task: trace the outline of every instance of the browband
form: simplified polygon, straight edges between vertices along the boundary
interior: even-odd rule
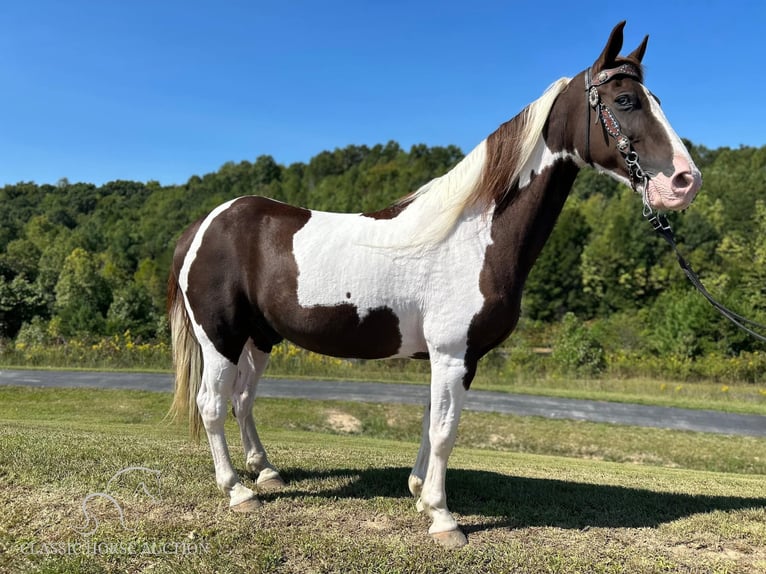
[[[641,74],[638,68],[634,65],[630,63],[624,63],[618,67],[599,71],[592,79],[592,83],[587,87],[597,87],[607,83],[616,76],[621,75],[625,75],[633,77],[639,81],[641,78]]]

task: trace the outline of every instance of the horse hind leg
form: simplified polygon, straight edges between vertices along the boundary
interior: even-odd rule
[[[256,395],[257,385],[268,363],[269,354],[257,349],[252,340],[248,340],[244,347],[238,362],[238,374],[232,397],[234,411],[239,427],[246,460],[246,468],[251,472],[257,474],[256,484],[260,490],[275,490],[283,488],[285,484],[278,472],[269,461],[265,450],[257,433],[253,412],[253,405]]]
[[[417,500],[417,510],[423,512],[423,507],[420,498],[428,466],[428,462],[430,455],[430,440],[429,435],[431,406],[429,401],[425,407],[423,417],[422,429],[420,446],[414,466],[408,479],[408,486],[411,493]]]
[[[232,464],[224,432],[224,425],[227,414],[228,401],[232,394],[237,375],[237,366],[221,355],[210,345],[203,345],[203,358],[204,364],[201,383],[197,398],[197,404],[208,439],[215,468],[216,482],[220,490],[229,497],[229,504],[231,509],[238,512],[249,512],[260,506],[254,492],[242,484]]]

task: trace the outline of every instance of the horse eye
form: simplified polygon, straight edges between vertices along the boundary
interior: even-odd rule
[[[628,94],[621,94],[615,98],[615,103],[620,109],[625,110],[629,110],[633,108],[633,101],[632,97]]]

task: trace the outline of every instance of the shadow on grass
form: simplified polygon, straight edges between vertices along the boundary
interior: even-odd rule
[[[467,533],[496,528],[520,528],[534,526],[550,526],[571,529],[582,529],[588,527],[652,527],[681,518],[704,513],[766,507],[766,497],[754,498],[666,493],[634,488],[534,478],[516,477],[481,470],[449,469],[447,477],[447,487],[450,509],[464,515],[478,515],[487,517],[487,523],[465,527]],[[407,480],[411,469],[401,468],[343,469],[320,471],[289,469],[281,474],[296,488],[264,497],[289,496],[310,496],[369,499],[375,497],[408,497]],[[332,483],[343,482],[342,486],[301,491],[301,482],[306,480]]]

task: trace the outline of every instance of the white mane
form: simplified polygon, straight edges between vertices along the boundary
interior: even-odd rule
[[[485,212],[497,198],[486,196],[493,191],[483,189],[481,184],[487,169],[488,149],[488,138],[481,142],[460,162],[449,172],[428,182],[419,189],[401,200],[401,204],[409,204],[405,212],[417,211],[420,215],[417,223],[403,243],[410,246],[432,245],[440,242],[448,236],[463,213],[474,206]],[[550,86],[539,99],[528,106],[508,124],[517,123],[511,143],[515,153],[511,165],[503,166],[509,170],[505,192],[518,180],[542,135],[542,131],[556,97],[565,89],[569,82],[569,78],[562,78]]]

